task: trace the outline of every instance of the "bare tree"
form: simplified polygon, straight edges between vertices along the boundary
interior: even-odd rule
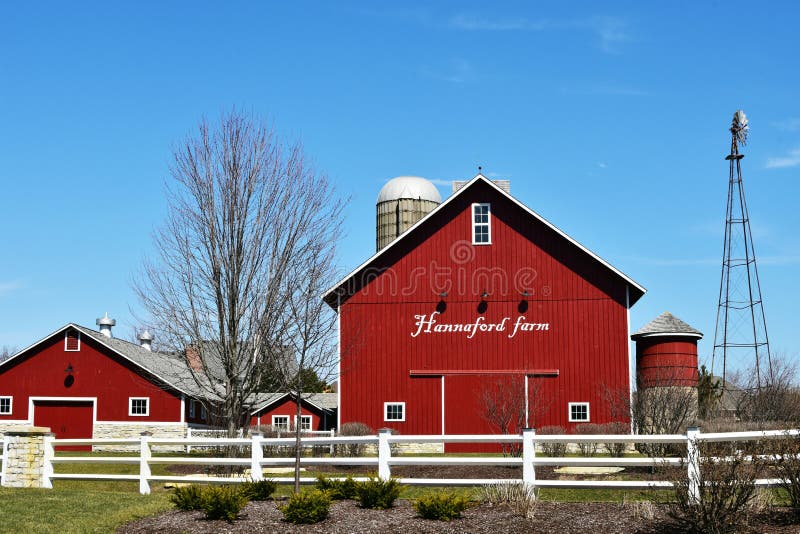
[[[736,408],[737,414],[741,420],[756,423],[760,428],[772,425],[781,426],[800,422],[800,391],[798,381],[798,367],[795,358],[790,358],[785,355],[773,355],[770,362],[763,364],[759,374],[753,368],[744,373],[733,373],[732,377],[739,389],[736,401]],[[756,379],[759,375],[761,379],[760,385]]]
[[[15,348],[17,347],[12,347],[7,345],[3,345],[5,346],[0,347],[0,363],[8,359],[19,351]]]
[[[545,399],[541,392],[541,384],[535,380],[530,386],[526,401],[525,380],[518,376],[505,376],[481,387],[480,400],[482,408],[482,416],[487,423],[500,434],[511,434],[519,432],[522,428],[530,425],[535,427],[539,419],[549,408],[550,402]],[[521,454],[521,447],[517,444],[502,444],[503,453],[517,456]]]
[[[156,259],[146,261],[133,286],[162,344],[185,354],[194,385],[206,403],[212,420],[223,421],[230,436],[247,424],[249,409],[266,370],[286,364],[286,348],[293,344],[294,307],[304,298],[316,302],[320,296],[307,293],[305,283],[319,270],[330,271],[333,255],[325,253],[320,261],[308,264],[311,250],[328,251],[338,235],[344,201],[337,199],[326,177],[309,165],[299,144],[287,145],[277,139],[272,129],[252,116],[232,110],[212,126],[203,119],[195,135],[189,137],[174,149],[171,173],[173,180],[167,191],[169,211],[165,225],[155,234]]]

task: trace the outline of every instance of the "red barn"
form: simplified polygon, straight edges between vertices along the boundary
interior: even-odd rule
[[[193,397],[193,381],[182,356],[152,352],[147,348],[152,337],[143,336],[144,347],[111,337],[111,328],[115,322],[107,317],[98,320],[101,332],[70,323],[0,364],[0,431],[19,425],[49,426],[58,438],[138,437],[145,430],[162,437],[184,437],[189,420],[201,422],[200,413],[195,413],[194,404],[187,401]]]
[[[297,427],[297,401],[295,396],[288,393],[261,394],[254,405],[250,423],[251,428],[261,430],[265,427],[273,427],[277,429],[292,430]],[[299,423],[302,430],[320,431],[333,429],[336,425],[336,415],[338,396],[334,393],[314,393],[303,396],[301,400],[301,419]]]
[[[422,179],[405,177],[390,181],[378,197],[378,230],[398,235],[324,295],[324,300],[338,312],[340,344],[339,423],[360,421],[374,428],[389,427],[403,434],[457,434],[490,433],[499,431],[486,407],[494,403],[498,409],[518,402],[522,411],[521,426],[559,425],[571,430],[579,422],[609,423],[614,417],[603,391],[630,391],[629,308],[646,292],[644,288],[510,195],[506,189],[478,174],[439,205],[436,187]],[[414,214],[432,202],[432,211]],[[519,431],[515,421],[508,430]]]

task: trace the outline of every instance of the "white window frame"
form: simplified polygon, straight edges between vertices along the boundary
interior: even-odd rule
[[[404,422],[406,419],[406,402],[384,402],[384,422]],[[400,406],[402,410],[402,418],[394,418],[390,419],[388,412],[390,406]]]
[[[310,415],[302,415],[300,416],[301,420],[301,430],[313,430],[312,426],[313,422],[312,416]],[[308,421],[308,428],[303,428],[303,421]],[[294,423],[296,429],[297,427],[297,415],[295,415],[294,418]]]
[[[13,412],[13,396],[0,396],[0,401],[2,401],[6,399],[8,399],[8,411],[2,411],[2,409],[0,409],[0,415],[11,415]]]
[[[81,345],[81,333],[78,331],[73,332],[77,335],[78,344],[76,349],[68,349],[68,342],[70,331],[66,331],[64,339],[64,352],[75,352],[80,351]]]
[[[289,415],[272,415],[272,426],[278,429],[289,431],[290,429],[290,421],[291,419]],[[278,419],[285,419],[285,425],[279,425],[277,422]]]
[[[474,245],[492,245],[491,216],[491,205],[488,203],[472,203],[471,215],[472,243]],[[487,207],[487,222],[483,223],[479,223],[475,221],[476,211],[478,207]],[[476,230],[479,226],[481,227],[485,226],[487,231],[488,241],[484,242],[476,242]]]
[[[569,402],[568,405],[568,418],[569,422],[590,422],[590,402]],[[585,406],[586,410],[586,419],[579,419],[573,418],[573,413],[572,409],[575,405],[575,407],[581,406]]]
[[[136,417],[144,417],[149,416],[150,397],[129,397],[129,411],[128,415]],[[141,401],[145,401],[145,413],[134,413],[134,401]]]

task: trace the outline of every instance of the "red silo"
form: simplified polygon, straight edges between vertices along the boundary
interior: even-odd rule
[[[631,339],[636,343],[637,384],[640,389],[655,387],[697,387],[698,367],[697,343],[703,334],[668,312],[665,312],[632,335]]]

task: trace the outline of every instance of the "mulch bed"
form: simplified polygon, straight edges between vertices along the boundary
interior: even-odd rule
[[[312,525],[295,525],[285,522],[277,507],[281,501],[248,502],[235,523],[205,520],[202,512],[186,512],[174,511],[126,524],[117,531],[122,534],[161,533],[231,533],[236,532],[269,533],[279,532],[294,533],[478,533],[541,532],[614,534],[621,533],[664,534],[676,531],[667,518],[665,506],[660,505],[644,508],[634,503],[566,503],[538,502],[533,520],[514,516],[507,508],[483,504],[472,507],[466,511],[461,519],[445,522],[427,520],[417,517],[408,500],[398,500],[393,508],[386,510],[361,509],[355,501],[337,501],[332,504],[330,515],[325,521]],[[798,524],[791,524],[793,517],[788,510],[779,508],[750,518],[750,525],[741,532],[776,533],[797,533],[800,529]]]

